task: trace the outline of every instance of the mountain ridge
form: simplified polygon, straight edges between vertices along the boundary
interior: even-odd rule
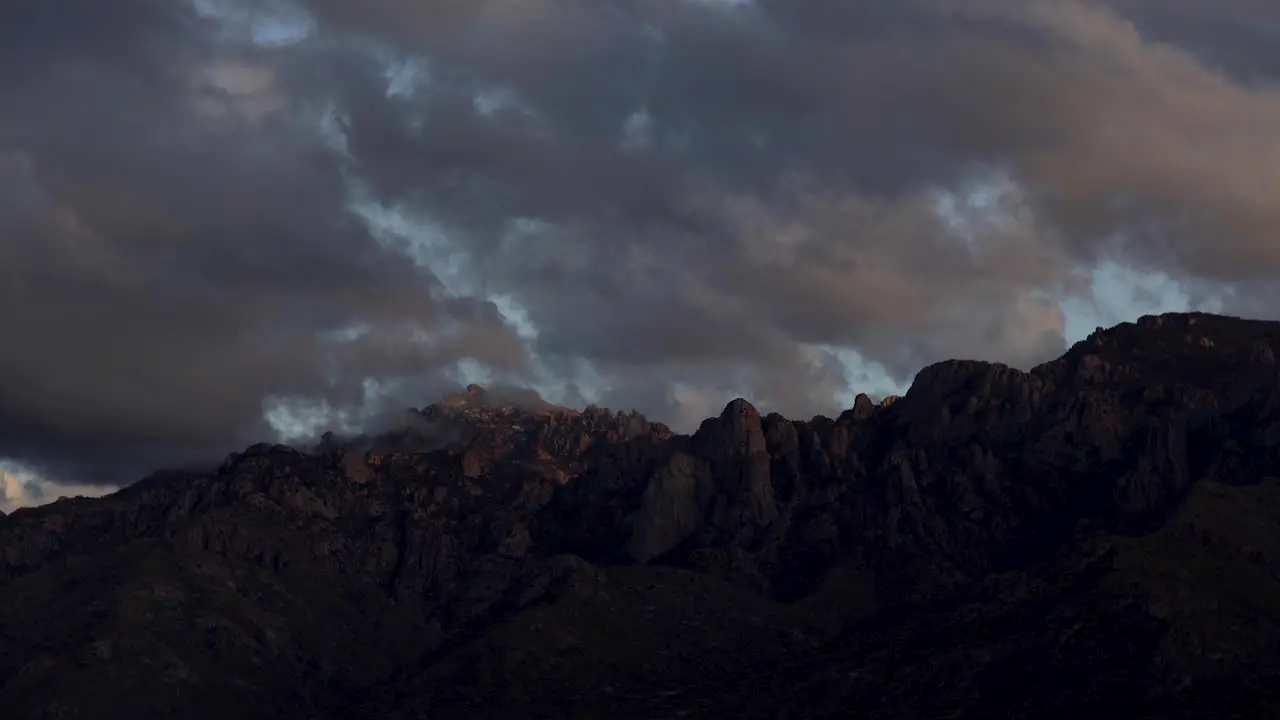
[[[1220,697],[1252,713],[1272,702],[1265,680],[1280,673],[1280,605],[1280,578],[1267,564],[1280,555],[1265,528],[1280,529],[1280,374],[1275,363],[1280,324],[1199,313],[1154,315],[1093,333],[1056,359],[1024,372],[998,363],[952,360],[923,367],[904,396],[875,405],[865,394],[835,419],[790,420],[737,398],[687,436],[634,414],[497,401],[476,385],[412,413],[405,427],[368,439],[327,437],[309,451],[263,443],[233,455],[215,471],[161,471],[106,498],[65,500],[0,516],[0,647],[0,699],[20,717],[101,713],[338,717],[473,717],[714,715],[732,707],[747,717],[874,711],[885,717],[978,717],[1134,711],[1172,717]],[[160,686],[120,669],[128,658],[162,666]],[[803,698],[762,677],[822,686]],[[111,688],[110,697],[92,702],[85,688]],[[1017,688],[1000,687],[1001,673],[1025,678]]]

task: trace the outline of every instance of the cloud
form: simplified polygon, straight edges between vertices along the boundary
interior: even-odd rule
[[[626,368],[737,362],[778,369],[769,382],[782,382],[814,344],[854,347],[902,381],[924,363],[958,353],[1028,365],[1063,349],[1060,299],[1088,292],[1087,270],[1112,259],[1227,287],[1270,276],[1280,259],[1273,236],[1280,219],[1265,189],[1276,185],[1279,93],[1214,72],[1192,53],[1145,38],[1139,22],[1169,17],[1152,4],[1128,3],[1128,18],[1105,5],[1068,2],[864,3],[758,2],[744,7],[683,3],[562,3],[505,15],[501,1],[438,14],[435,5],[386,1],[355,25],[424,55],[447,81],[421,91],[426,115],[411,126],[400,121],[410,109],[355,102],[348,139],[380,194],[416,205],[467,245],[484,279],[521,300],[540,330],[537,351],[546,357],[589,358],[625,377]],[[963,231],[938,218],[935,196],[979,184],[1000,193]],[[498,86],[523,104],[492,116],[474,110],[473,93]],[[350,20],[347,5],[315,0],[320,17]],[[627,134],[643,118],[643,152]]]
[[[54,501],[61,497],[96,497],[107,493],[111,489],[100,485],[62,484],[19,469],[0,467],[0,512],[7,514],[18,508],[39,505]]]
[[[1261,3],[1134,0],[905,0],[901,2],[580,0],[576,1],[234,0],[17,3],[0,8],[0,102],[8,109],[0,139],[0,452],[77,482],[120,483],[156,465],[205,461],[288,425],[295,432],[366,421],[473,379],[537,388],[553,401],[633,406],[685,427],[737,394],[795,416],[837,412],[855,390],[896,390],[924,364],[956,355],[1031,365],[1062,352],[1077,308],[1108,305],[1097,272],[1156,278],[1188,303],[1253,314],[1272,313],[1279,267],[1280,103],[1277,14]]]
[[[0,328],[7,348],[0,358],[0,452],[91,482],[120,482],[156,463],[202,462],[270,432],[262,417],[264,402],[273,397],[316,396],[338,405],[361,400],[364,377],[425,376],[469,356],[506,368],[520,365],[524,350],[489,302],[445,296],[437,280],[379,243],[347,208],[348,191],[341,160],[324,145],[307,98],[291,96],[277,67],[254,56],[253,49],[215,41],[211,22],[182,11],[179,4],[123,2],[117,15],[89,2],[81,14],[23,1],[0,10],[0,26],[19,16],[43,34],[39,42],[0,43],[6,69],[20,65],[31,77],[0,79],[7,120],[0,134],[0,275]],[[125,33],[123,49],[106,39],[114,27]],[[13,51],[27,55],[23,63],[8,62]]]

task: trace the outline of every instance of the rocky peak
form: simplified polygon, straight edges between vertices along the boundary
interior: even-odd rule
[[[876,408],[876,406],[869,396],[864,393],[859,393],[855,398],[852,410],[854,420],[863,420],[869,418],[873,413]]]
[[[286,462],[290,458],[295,457],[301,454],[298,450],[290,446],[278,443],[261,442],[253,445],[240,452],[229,454],[219,469],[222,472],[232,472],[236,467],[253,466],[260,466],[280,462]],[[327,441],[333,442],[331,435]]]
[[[1158,315],[1146,315],[1139,318],[1136,323],[1138,327],[1149,329],[1174,328],[1186,328],[1193,327],[1199,324],[1202,318],[1211,317],[1203,313],[1195,312],[1171,312]]]
[[[1255,588],[1274,566],[1275,468],[1280,467],[1280,325],[1197,314],[1153,316],[1090,335],[1063,357],[1027,372],[989,362],[945,361],[918,373],[908,393],[876,404],[864,394],[838,420],[764,418],[745,399],[731,402],[690,437],[636,415],[590,407],[580,413],[473,386],[408,415],[404,425],[355,445],[329,435],[321,454],[261,443],[231,457],[219,472],[148,479],[108,498],[31,508],[0,520],[0,676],[19,682],[51,669],[105,683],[143,658],[180,657],[202,673],[173,670],[171,681],[193,698],[201,675],[234,677],[248,708],[261,699],[259,667],[298,685],[277,695],[338,703],[354,688],[393,704],[423,692],[422,708],[456,691],[486,703],[501,695],[458,684],[488,674],[542,685],[550,663],[488,660],[486,647],[514,647],[539,659],[548,642],[521,632],[560,620],[575,630],[574,652],[555,654],[605,707],[622,694],[597,689],[644,673],[602,669],[614,651],[645,654],[646,631],[628,632],[730,588],[817,608],[848,629],[819,654],[773,657],[797,682],[866,683],[863,708],[902,683],[912,698],[956,681],[941,707],[898,712],[901,717],[933,716],[971,701],[978,667],[984,693],[1003,693],[1011,667],[1051,692],[1063,682],[1076,682],[1058,698],[1169,667],[1166,688],[1182,688],[1196,667],[1178,665],[1182,656],[1131,663],[1127,628],[1144,623],[1174,628],[1155,648],[1172,648],[1191,662],[1216,653],[1209,677],[1243,676],[1276,667],[1280,615]],[[717,601],[657,635],[652,653],[630,668],[661,669],[706,624],[726,620],[711,643],[761,636],[737,597]],[[101,628],[46,621],[41,607],[68,607],[72,617],[133,582],[121,612],[136,612],[137,623],[112,625],[122,635],[112,662],[100,664]],[[1094,606],[1152,576],[1158,605]],[[1227,624],[1186,619],[1201,611],[1181,598],[1202,592],[1208,621],[1237,607],[1251,633],[1214,628]],[[904,639],[938,651],[916,660],[893,651]],[[1238,636],[1259,634],[1256,655],[1230,655]],[[314,613],[319,642],[290,646]],[[224,613],[226,621],[192,635],[190,620]],[[87,648],[92,653],[39,656],[39,647]],[[1196,525],[1163,531],[1181,507]],[[253,615],[244,632],[225,630],[233,619]],[[162,646],[145,645],[153,632],[170,632]],[[667,680],[635,694],[647,702]],[[1082,717],[1125,705],[1095,704]]]
[[[1220,388],[1233,382],[1232,373],[1270,373],[1274,369],[1276,348],[1280,348],[1280,327],[1275,323],[1201,313],[1167,313],[1160,315],[1150,315],[1109,328],[1099,328],[1073,347],[1061,358],[1034,369],[1034,373],[1056,384],[1078,381],[1116,387],[1141,381],[1148,385]]]
[[[736,398],[728,403],[720,415],[721,419],[726,419],[741,418],[748,422],[758,422],[760,418],[759,414],[755,407],[748,401],[743,398]]]
[[[534,391],[516,388],[489,389],[473,384],[445,395],[434,404],[406,411],[401,421],[374,435],[341,439],[327,433],[313,452],[332,458],[348,478],[360,484],[373,481],[377,473],[392,468],[417,466],[414,457],[435,453],[441,454],[438,462],[456,463],[461,476],[475,480],[505,475],[543,478],[558,484],[579,473],[584,457],[596,447],[645,436],[660,440],[672,436],[670,429],[659,423],[652,423],[638,412],[616,412],[592,406],[582,412],[546,402]]]
[[[446,395],[438,404],[447,407],[480,406],[484,406],[488,393],[482,386],[473,383],[467,385],[464,389]]]
[[[746,456],[765,452],[765,443],[761,417],[755,407],[745,399],[739,398],[729,402],[718,417],[704,421],[695,435],[695,443],[702,445],[711,456]]]

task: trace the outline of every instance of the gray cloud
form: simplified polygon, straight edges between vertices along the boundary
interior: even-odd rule
[[[421,93],[429,115],[412,128],[361,106],[352,125],[354,145],[384,194],[411,200],[451,227],[486,262],[486,277],[524,299],[543,331],[538,350],[616,363],[748,359],[751,365],[786,363],[797,343],[856,346],[902,379],[926,361],[961,352],[1028,363],[1062,349],[1056,298],[1082,291],[1081,271],[1107,257],[1225,284],[1265,276],[1275,271],[1277,215],[1264,190],[1274,185],[1277,93],[1214,73],[1189,52],[1144,38],[1142,22],[1183,27],[1195,8],[1128,3],[1128,18],[1099,4],[1034,2],[914,3],[759,2],[745,8],[722,3],[641,3],[475,4],[465,13],[434,14],[432,4],[382,2],[362,27],[398,39],[449,72],[457,65],[475,74],[468,83]],[[980,179],[984,172],[1010,178],[999,219],[959,233],[937,217],[929,193]],[[490,117],[476,111],[471,95],[480,87],[501,87],[526,105]],[[1192,41],[1199,47],[1221,45],[1240,18]],[[530,215],[539,219],[538,231],[513,239],[507,223]],[[641,141],[623,142],[630,112],[646,117]],[[343,17],[348,4],[317,1],[321,17]]]
[[[207,22],[173,4],[126,2],[112,15],[101,4],[35,3],[20,2],[0,12],[45,32],[39,44],[17,45],[23,63],[0,63],[44,74],[0,86],[7,113],[0,132],[0,171],[4,300],[0,308],[5,347],[0,364],[0,452],[91,481],[115,482],[154,463],[205,460],[270,432],[262,419],[263,401],[273,396],[320,396],[338,403],[360,399],[363,378],[426,374],[472,355],[500,365],[518,366],[525,351],[492,306],[482,301],[444,297],[436,279],[374,241],[358,219],[347,211],[347,186],[340,162],[306,121],[311,99],[292,96],[275,68],[234,47],[215,43]],[[327,341],[323,333],[365,324],[367,332],[352,342]],[[112,22],[133,45],[118,50]]]
[[[739,393],[794,416],[836,412],[854,390],[886,391],[929,362],[958,355],[1033,365],[1065,348],[1063,300],[1091,301],[1090,270],[1107,261],[1170,278],[1196,302],[1254,314],[1270,312],[1270,280],[1280,268],[1280,211],[1269,193],[1280,185],[1280,9],[1246,0],[822,2],[818,0],[304,1],[292,6],[261,0],[152,1],[19,0],[0,9],[0,104],[0,186],[0,453],[91,482],[114,482],[151,464],[200,460],[269,434],[272,402],[288,397],[338,423],[385,416],[385,407],[426,402],[474,368],[498,382],[553,390],[551,399],[633,406],[686,426]]]
[[[111,489],[107,486],[96,484],[81,485],[59,483],[25,472],[0,465],[0,513],[10,513],[17,508],[39,505],[54,501],[61,497],[95,497],[105,494]]]

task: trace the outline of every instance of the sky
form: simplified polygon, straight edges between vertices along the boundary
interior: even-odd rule
[[[208,464],[263,438],[297,442],[326,429],[353,431],[468,382],[532,387],[552,402],[634,409],[685,430],[738,395],[794,418],[836,414],[858,394],[901,393],[922,366],[952,357],[999,361],[1024,369],[1053,358],[1094,329],[1152,312],[1199,309],[1275,319],[1280,240],[1280,7],[1269,0],[58,0],[10,0],[0,5],[0,491],[0,510],[116,488],[160,467]]]

